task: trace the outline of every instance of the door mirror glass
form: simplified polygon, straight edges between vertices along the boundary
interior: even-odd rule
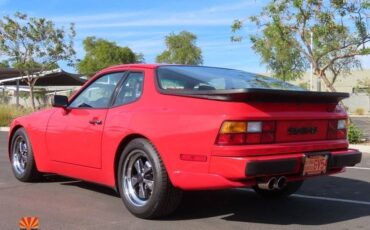
[[[54,95],[52,102],[52,106],[55,107],[59,107],[66,108],[68,105],[68,98],[67,96],[59,95]]]

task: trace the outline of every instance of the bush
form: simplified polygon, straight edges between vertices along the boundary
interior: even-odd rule
[[[9,126],[11,122],[14,118],[28,114],[32,112],[32,110],[30,109],[18,108],[14,106],[6,105],[0,105],[0,126]]]
[[[356,126],[354,124],[350,124],[349,126],[348,133],[348,139],[349,143],[353,144],[360,143],[362,138],[362,133],[360,129]]]
[[[357,108],[354,113],[358,115],[364,115],[365,111],[363,108]]]

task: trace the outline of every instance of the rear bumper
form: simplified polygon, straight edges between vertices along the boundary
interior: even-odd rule
[[[259,159],[254,161],[247,162],[245,173],[246,177],[255,177],[268,175],[279,174],[293,174],[297,172],[297,169],[302,168],[302,161],[297,160],[297,158],[288,159],[268,160]],[[353,166],[360,162],[362,157],[362,153],[356,150],[348,150],[344,152],[328,152],[329,157],[328,160],[328,171],[335,169],[342,168],[348,166]],[[304,157],[302,155],[302,160]]]
[[[295,153],[273,156],[243,157],[230,157],[210,156],[208,173],[203,173],[179,171],[174,172],[172,179],[175,186],[186,190],[209,189],[217,189],[239,187],[250,187],[255,185],[258,179],[274,176],[283,175],[287,177],[289,181],[306,179],[302,174],[304,161],[307,153]],[[327,151],[324,153],[329,155],[326,175],[341,172],[345,166],[353,166],[361,161],[362,153],[357,150],[351,149],[345,150]]]

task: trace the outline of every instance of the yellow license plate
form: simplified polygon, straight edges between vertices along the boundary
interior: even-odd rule
[[[317,155],[315,156],[307,156],[305,159],[304,167],[303,171],[303,175],[317,175],[326,173],[328,160],[328,156],[326,155]]]

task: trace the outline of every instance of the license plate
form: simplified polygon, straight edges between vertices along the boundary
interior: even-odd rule
[[[317,175],[326,173],[328,160],[328,156],[326,155],[316,155],[314,156],[306,156],[304,166],[303,173],[304,177],[306,175]]]

